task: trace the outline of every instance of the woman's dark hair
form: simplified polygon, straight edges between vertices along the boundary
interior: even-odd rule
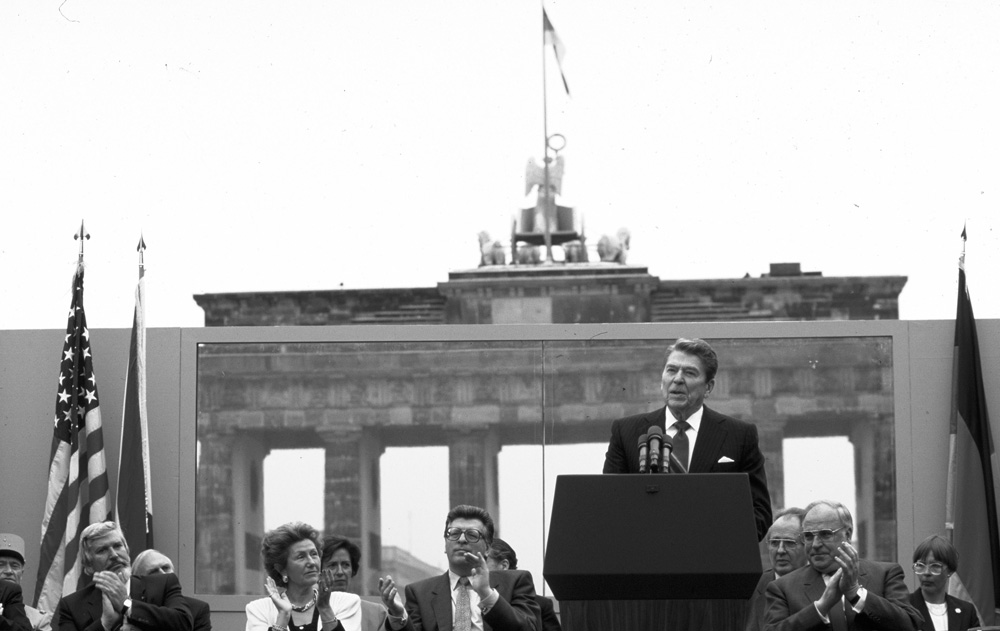
[[[277,584],[282,585],[284,581],[281,572],[276,568],[287,566],[289,547],[303,540],[313,541],[318,551],[320,548],[318,531],[311,526],[303,522],[289,522],[265,533],[261,543],[261,556],[265,571]]]
[[[325,536],[322,543],[322,565],[324,566],[331,560],[334,553],[341,549],[346,550],[350,558],[352,572],[352,576],[356,576],[359,568],[361,557],[361,551],[359,547],[348,539],[333,535]]]
[[[936,561],[943,563],[951,572],[956,572],[958,565],[958,553],[954,546],[946,539],[939,535],[935,534],[928,537],[921,542],[914,550],[913,559],[914,563],[921,561],[930,553],[932,553]]]

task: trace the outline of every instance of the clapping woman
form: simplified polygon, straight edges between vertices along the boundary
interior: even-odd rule
[[[306,523],[290,522],[265,533],[261,546],[261,554],[266,573],[265,586],[267,596],[250,602],[246,607],[246,631],[345,631],[330,606],[330,585],[321,580],[321,566],[318,532]]]
[[[919,631],[964,631],[970,628],[979,626],[979,620],[973,604],[946,594],[950,577],[958,568],[958,553],[949,541],[938,535],[932,535],[919,544],[913,554],[913,568],[919,583],[919,588],[910,594],[910,603],[920,612],[925,620]]]

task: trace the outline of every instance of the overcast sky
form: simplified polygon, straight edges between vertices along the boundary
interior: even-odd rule
[[[0,4],[0,202],[6,224],[0,244],[0,328],[63,328],[77,246],[72,236],[84,217],[92,239],[86,243],[88,320],[93,327],[129,327],[138,237],[146,235],[149,326],[201,326],[204,317],[191,295],[216,292],[431,286],[478,262],[476,235],[481,229],[507,242],[512,214],[523,201],[524,164],[542,153],[542,64],[540,4],[534,0],[498,2],[305,1],[283,4],[205,0],[160,2],[6,0]],[[663,279],[757,277],[772,262],[800,262],[805,270],[840,275],[906,275],[900,314],[905,319],[954,318],[959,232],[969,220],[968,270],[978,318],[1000,318],[1000,296],[993,290],[1000,267],[1000,118],[1000,4],[978,0],[883,2],[640,2],[629,5],[587,0],[546,5],[566,49],[567,100],[549,54],[549,131],[567,138],[564,201],[582,211],[590,244],[625,225],[633,235],[630,260]]]

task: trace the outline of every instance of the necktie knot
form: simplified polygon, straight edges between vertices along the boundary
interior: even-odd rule
[[[676,429],[680,432],[685,432],[692,427],[687,421],[679,420],[673,424]]]
[[[469,578],[463,576],[458,579],[458,583],[459,587],[467,588],[471,585]]]

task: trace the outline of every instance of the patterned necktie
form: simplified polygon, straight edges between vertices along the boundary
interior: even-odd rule
[[[456,588],[458,593],[456,597],[455,620],[454,631],[472,631],[471,608],[471,604],[469,592],[470,583],[468,577],[460,577]]]
[[[691,427],[686,421],[676,421],[673,425],[677,430],[673,438],[673,454],[682,465],[687,469],[689,458],[689,441],[685,431]]]

